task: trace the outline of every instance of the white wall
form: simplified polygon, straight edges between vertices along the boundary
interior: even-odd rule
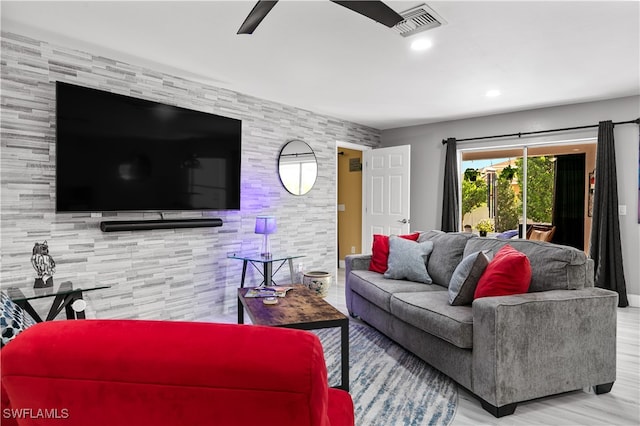
[[[640,96],[635,96],[610,100],[546,108],[387,130],[382,132],[381,146],[392,146],[410,144],[412,153],[411,210],[412,228],[417,230],[440,229],[442,206],[442,187],[446,147],[441,144],[442,139],[453,137],[458,139],[596,124],[601,120],[624,121],[640,118]],[[621,235],[626,283],[630,301],[633,306],[640,306],[640,227],[637,216],[638,206],[639,130],[637,124],[615,126],[616,154],[619,204],[627,206],[627,216],[620,216]],[[597,137],[597,128],[583,131],[557,133],[525,139],[531,142],[558,141],[588,137]],[[502,146],[523,142],[516,138],[508,140],[493,140],[489,142],[478,142],[460,143],[458,147],[481,146]]]

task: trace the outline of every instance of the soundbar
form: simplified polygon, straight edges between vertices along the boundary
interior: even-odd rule
[[[221,219],[217,218],[209,218],[205,219],[186,219],[164,220],[140,220],[118,221],[104,221],[100,223],[100,228],[102,232],[132,231],[141,230],[163,229],[184,228],[216,227],[220,227],[223,223]]]

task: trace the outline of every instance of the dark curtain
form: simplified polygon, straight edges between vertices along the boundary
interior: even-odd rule
[[[591,237],[590,246],[590,256],[595,262],[595,286],[616,291],[619,295],[619,308],[628,306],[622,256],[618,210],[617,177],[616,168],[614,138],[612,121],[604,121],[599,123],[597,150],[594,199]]]
[[[556,157],[555,168],[554,198],[552,223],[556,227],[552,242],[574,247],[584,251],[585,188],[586,172],[585,168],[586,160],[586,154],[575,154],[573,155],[564,155]]]
[[[443,200],[441,230],[447,232],[457,232],[459,224],[458,216],[459,212],[458,174],[457,165],[457,146],[455,138],[449,138],[446,142],[446,155],[444,173]]]

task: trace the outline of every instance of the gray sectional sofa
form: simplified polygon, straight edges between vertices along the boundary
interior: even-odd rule
[[[503,240],[475,237],[468,233],[421,232],[419,241],[433,241],[433,250],[426,263],[433,284],[387,279],[380,273],[369,271],[370,255],[351,255],[346,258],[346,302],[349,313],[362,319],[431,365],[450,377],[477,397],[485,410],[497,417],[512,414],[518,402],[574,390],[593,387],[596,394],[609,392],[616,377],[616,325],[617,293],[593,286],[593,263],[582,251],[569,247],[529,240]],[[533,271],[529,291],[525,294],[475,299],[469,306],[453,306],[449,304],[447,287],[456,266],[466,255],[481,250],[498,251],[505,243],[528,256]]]

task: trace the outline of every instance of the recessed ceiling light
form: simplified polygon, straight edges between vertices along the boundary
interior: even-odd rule
[[[486,96],[489,97],[495,97],[500,96],[501,92],[499,90],[495,89],[494,89],[486,92]]]
[[[426,50],[432,47],[432,43],[431,40],[426,39],[422,38],[423,39],[418,39],[412,42],[411,47],[411,49],[417,51],[421,51]]]

